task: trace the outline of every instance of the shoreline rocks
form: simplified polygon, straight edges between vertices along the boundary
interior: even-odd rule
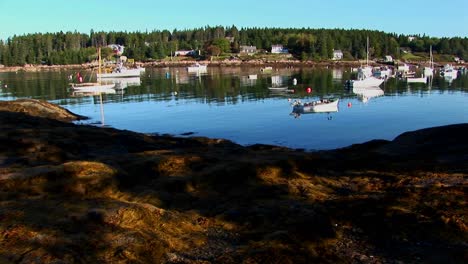
[[[466,260],[468,229],[465,195],[468,184],[467,139],[468,123],[408,132],[391,141],[380,140],[329,151],[307,152],[271,146],[244,147],[225,140],[194,137],[153,136],[116,129],[70,124],[74,117],[62,117],[65,109],[36,101],[14,104],[0,101],[0,229],[0,262],[12,263],[250,263],[399,263],[462,263]],[[440,157],[456,157],[448,162]],[[68,122],[55,120],[55,115]],[[433,153],[431,146],[439,146]]]

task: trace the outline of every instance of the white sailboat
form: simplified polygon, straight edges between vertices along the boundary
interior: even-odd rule
[[[431,76],[433,75],[434,65],[432,50],[432,44],[430,47],[430,62],[429,60],[430,66],[428,67],[424,67],[424,76],[429,77],[427,76]]]
[[[71,83],[71,85],[72,89],[76,91],[86,92],[93,93],[91,92],[99,93],[103,92],[104,93],[112,93],[113,88],[115,87],[115,83],[109,84],[102,84],[101,81],[100,77],[99,77],[101,69],[101,49],[99,46],[98,51],[98,73],[97,82],[77,83]]]
[[[358,70],[358,75],[356,80],[349,80],[347,83],[348,86],[355,87],[363,87],[361,88],[370,87],[376,87],[380,85],[384,82],[384,79],[377,78],[373,76],[372,75],[372,69],[369,65],[368,63],[369,51],[369,38],[367,38],[366,57],[366,66],[364,67],[360,67]]]

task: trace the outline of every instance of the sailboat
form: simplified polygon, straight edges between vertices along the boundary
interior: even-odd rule
[[[376,87],[380,85],[384,82],[384,79],[380,79],[373,76],[372,75],[372,69],[369,65],[368,63],[369,51],[369,38],[367,38],[366,59],[366,66],[364,67],[360,67],[358,70],[358,75],[356,80],[348,80],[346,84],[351,87],[359,87],[363,88],[370,87]]]
[[[432,44],[430,47],[430,66],[428,67],[424,67],[424,76],[431,76],[433,75],[434,65],[432,50]]]
[[[101,49],[102,48],[98,47],[98,69],[97,82],[75,83],[71,83],[71,86],[75,91],[95,93],[102,93],[100,92],[108,93],[112,93],[112,91],[116,84],[115,83],[107,84],[101,84],[100,74],[101,72]]]

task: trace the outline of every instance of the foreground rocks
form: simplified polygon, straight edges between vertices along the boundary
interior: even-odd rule
[[[468,168],[468,123],[404,133],[391,142],[379,140],[338,150],[309,153],[272,146],[258,145],[243,147],[225,140],[201,138],[180,138],[165,136],[151,136],[108,128],[77,125],[56,120],[74,120],[82,117],[63,116],[67,111],[40,101],[21,101],[0,103],[0,263],[464,263],[468,256],[466,195]]]

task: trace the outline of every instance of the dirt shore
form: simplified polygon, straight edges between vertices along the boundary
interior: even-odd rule
[[[426,129],[404,133],[392,141],[377,140],[332,151],[307,152],[267,145],[241,146],[227,140],[196,137],[186,138],[148,135],[108,128],[78,125],[69,122],[83,118],[53,104],[34,99],[0,103],[0,263],[465,263],[468,256],[468,235],[466,195],[468,184],[468,123]]]

